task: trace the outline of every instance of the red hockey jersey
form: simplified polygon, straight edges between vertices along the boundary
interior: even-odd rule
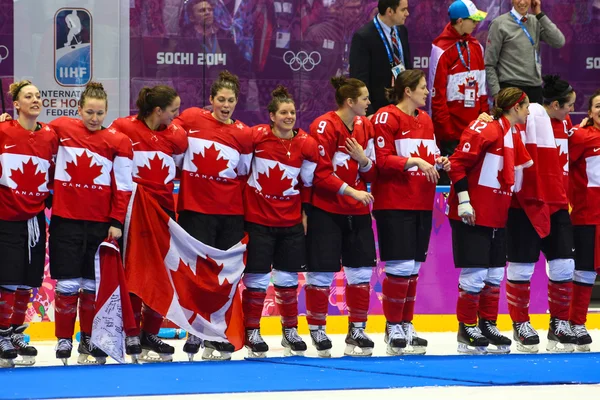
[[[375,151],[378,174],[377,180],[372,186],[372,193],[375,199],[373,209],[378,210],[394,209],[401,210],[432,210],[436,187],[434,183],[428,182],[426,177],[416,166],[405,171],[406,161],[411,157],[419,157],[433,165],[439,154],[431,119],[426,113],[420,110],[416,110],[416,116],[407,115],[393,104],[380,109],[373,117],[375,134]]]
[[[132,140],[133,152],[133,181],[144,186],[163,208],[174,211],[175,207],[173,195],[174,182],[177,167],[181,168],[183,157],[188,145],[186,132],[182,128],[175,124],[158,131],[153,131],[141,120],[134,116],[116,119],[111,126],[128,136]]]
[[[0,220],[15,221],[21,221],[30,219],[42,211],[45,207],[45,201],[49,194],[58,144],[58,139],[55,132],[47,125],[39,123],[40,129],[34,132],[26,130],[15,120],[0,123]]]
[[[505,228],[515,181],[515,171],[534,165],[521,139],[519,134],[514,134],[507,119],[503,118],[489,123],[477,120],[472,122],[468,128],[463,131],[459,145],[450,159],[452,167],[448,174],[453,184],[448,202],[447,213],[449,218],[456,220],[461,220],[457,213],[458,201],[454,186],[459,181],[466,177],[468,182],[468,188],[471,204],[476,214],[476,225],[494,228]]]
[[[251,173],[244,192],[245,212],[245,220],[250,222],[273,227],[289,227],[301,223],[301,187],[310,189],[313,185],[321,190],[335,194],[341,192],[346,186],[339,178],[334,175],[331,163],[320,161],[325,155],[324,148],[317,143],[314,139],[300,129],[291,141],[282,140],[274,135],[269,125],[258,125],[253,128],[254,157],[252,161]]]
[[[460,135],[470,122],[476,119],[483,112],[489,112],[483,48],[476,38],[470,35],[461,35],[448,23],[440,36],[434,40],[430,59],[429,84],[432,92],[431,103],[432,114],[436,137],[440,140],[460,140]],[[469,95],[469,89],[475,90],[474,107],[465,107],[465,89]],[[463,56],[464,64],[459,55],[458,43]]]
[[[374,134],[373,125],[366,117],[356,117],[354,121],[354,127],[351,133],[336,112],[331,111],[314,120],[310,127],[310,134],[324,150],[325,156],[320,158],[322,164],[326,160],[333,166],[333,170],[340,179],[355,189],[362,191],[367,191],[367,182],[373,182],[377,175],[377,169],[375,163]],[[341,196],[323,187],[315,186],[312,193],[311,204],[330,213],[348,215],[362,215],[371,213],[368,207],[348,196]],[[371,161],[365,168],[360,168],[358,163],[347,153],[345,143],[348,138],[353,138],[363,147],[365,154]]]
[[[132,189],[132,175],[133,155],[131,141],[127,136],[113,128],[103,129],[93,132],[88,130],[80,119],[61,117],[51,122],[50,126],[56,131],[60,142],[57,157],[54,189],[53,214],[68,219],[104,222],[116,221],[123,224]]]
[[[584,128],[574,128],[568,142],[569,150],[569,156],[570,200],[573,208],[571,214],[571,220],[574,225],[600,225],[600,130],[594,127],[586,127]]]
[[[188,210],[206,214],[229,215],[244,215],[242,193],[249,171],[252,155],[252,130],[241,122],[235,121],[231,124],[225,124],[215,119],[209,111],[193,107],[186,110],[173,122],[184,128],[188,134],[188,148],[184,155],[178,205],[178,211]]]
[[[573,126],[569,115],[565,120],[551,119],[551,122],[559,158],[559,164],[562,169],[563,185],[568,198],[569,188],[569,154],[568,139]]]

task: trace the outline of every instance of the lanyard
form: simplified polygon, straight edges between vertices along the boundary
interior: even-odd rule
[[[468,42],[465,42],[467,51],[468,60],[468,64],[465,62],[459,42],[456,42],[456,46],[460,60],[463,65],[469,72],[471,71],[470,66],[471,68],[471,54],[469,44]]]
[[[377,16],[375,16],[373,21],[385,46],[389,61],[391,66],[395,66],[392,54],[393,49],[394,48],[390,49],[390,44],[384,34],[381,26],[378,20]],[[400,58],[401,63],[404,63],[403,51],[402,47],[400,43],[398,43],[398,51]],[[396,26],[393,27],[396,34],[397,39],[400,40],[398,32]]]
[[[510,14],[518,25],[519,25],[526,35],[533,47],[535,48],[535,43],[532,37],[525,26],[523,24],[519,18],[512,12]]]

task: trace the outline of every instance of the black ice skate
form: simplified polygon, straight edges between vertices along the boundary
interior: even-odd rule
[[[479,319],[479,327],[482,334],[488,339],[489,343],[492,347],[488,347],[487,352],[491,354],[506,354],[510,353],[510,348],[512,341],[507,337],[501,334],[496,325],[496,321],[489,320],[483,319]]]
[[[572,330],[568,321],[555,318],[551,318],[548,333],[548,343],[546,349],[548,352],[559,353],[570,353],[574,351],[577,343],[577,338]]]
[[[195,335],[188,333],[187,339],[185,345],[184,343],[183,351],[188,354],[188,359],[190,362],[193,361],[194,357],[199,351],[199,350],[202,345],[203,341]]]
[[[386,329],[384,338],[384,342],[387,343],[386,353],[393,356],[402,354],[407,345],[406,336],[402,327],[402,324],[391,324],[388,322],[386,322]]]
[[[513,338],[516,343],[518,351],[528,353],[537,353],[539,350],[538,344],[540,343],[539,336],[536,331],[531,325],[530,321],[525,321],[527,322],[513,323]]]
[[[132,363],[137,364],[139,363],[139,359],[141,352],[142,354],[142,349],[140,340],[140,336],[127,336],[125,340],[126,348],[126,354],[130,356],[132,360]]]
[[[14,360],[17,358],[18,354],[11,340],[12,328],[10,327],[6,329],[0,329],[0,367],[14,367]]]
[[[413,322],[403,322],[402,326],[406,336],[407,346],[404,351],[405,354],[410,354],[421,355],[426,353],[428,342],[426,339],[420,337],[414,328]]]
[[[458,344],[457,352],[465,354],[487,354],[487,348],[489,344],[489,340],[483,335],[479,327],[475,324],[467,324],[460,322],[457,336]]]
[[[55,349],[56,353],[56,358],[62,361],[64,366],[68,365],[68,361],[71,356],[73,346],[72,339],[66,339],[58,339],[58,343]]]
[[[235,347],[231,343],[227,342],[208,341],[204,341],[204,350],[202,355],[202,359],[208,361],[223,361],[230,360],[232,354],[235,350]]]
[[[592,339],[585,326],[586,325],[577,325],[571,324],[572,331],[575,335],[577,340],[576,345],[576,350],[582,352],[590,352],[590,344],[592,343]]]
[[[281,343],[284,348],[284,356],[291,356],[295,355],[300,356],[304,356],[304,353],[307,349],[307,345],[299,335],[297,331],[297,327],[285,328],[284,326],[283,331],[283,337]]]
[[[141,335],[140,342],[142,350],[140,358],[141,361],[152,363],[155,362],[171,362],[173,359],[173,355],[175,350],[173,346],[171,346],[164,342],[156,335],[148,333],[142,330]]]
[[[79,355],[77,363],[81,365],[102,365],[106,363],[107,354],[99,348],[91,343],[91,336],[81,331],[80,336],[80,340],[78,348]]]
[[[14,360],[14,364],[20,366],[27,366],[34,365],[36,360],[35,359],[38,353],[37,349],[33,346],[29,345],[25,340],[24,330],[28,328],[29,324],[24,324],[20,326],[13,327],[13,332],[11,336],[11,341],[19,356]]]
[[[260,333],[260,329],[256,328],[250,328],[246,329],[246,333],[245,346],[248,351],[248,358],[266,358],[266,353],[269,349],[268,345],[263,339]]]
[[[371,356],[374,348],[374,342],[365,334],[366,323],[350,322],[349,324],[348,333],[345,340],[346,346],[344,353],[344,355],[362,357]]]
[[[317,329],[311,329],[309,330],[313,345],[314,345],[317,350],[318,356],[324,358],[330,358],[331,354],[332,342],[326,334],[324,326],[317,326]]]

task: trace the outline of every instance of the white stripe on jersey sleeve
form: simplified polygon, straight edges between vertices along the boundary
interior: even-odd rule
[[[133,185],[132,177],[133,161],[126,157],[122,157],[118,156],[114,158],[113,167],[113,171],[115,179],[116,189],[122,191],[132,191]]]

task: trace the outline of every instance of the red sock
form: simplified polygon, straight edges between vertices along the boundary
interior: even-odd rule
[[[306,301],[306,317],[309,325],[326,325],[326,320],[329,302],[330,288],[323,286],[305,285]]]
[[[77,306],[79,297],[78,294],[71,295],[63,294],[59,292],[55,292],[55,334],[57,338],[65,338],[69,339],[73,338],[75,322],[77,315]]]
[[[29,301],[30,300],[32,291],[29,289],[18,289],[15,293],[15,300],[13,313],[11,321],[11,325],[16,326],[20,326],[24,324],[28,307]]]
[[[409,278],[409,284],[407,294],[406,302],[404,307],[403,316],[403,322],[412,322],[414,316],[414,312],[416,297],[418,279],[418,275],[414,275]]]
[[[79,294],[80,301],[79,304],[79,309],[80,331],[90,336],[92,332],[93,321],[95,314],[95,293],[91,292],[81,291]]]
[[[573,289],[573,284],[571,281],[567,282],[558,282],[548,281],[548,296],[550,316],[563,320],[569,320],[569,311]]]
[[[409,284],[409,277],[403,277],[391,276],[386,274],[386,275],[383,281],[382,290],[382,304],[385,317],[390,324],[400,324],[403,320],[403,312],[406,300]]]
[[[526,322],[530,320],[529,314],[530,296],[530,282],[524,281],[513,281],[507,280],[506,290],[507,294],[507,301],[509,313],[513,322],[518,323]]]
[[[145,332],[154,335],[158,334],[162,324],[164,318],[161,314],[153,310],[145,304],[143,304],[142,311],[142,327]]]
[[[298,323],[298,314],[297,287],[279,287],[275,286],[275,294],[277,307],[281,316],[281,320],[283,328],[288,328],[297,327]]]
[[[142,300],[136,295],[130,292],[130,300],[134,316],[136,329],[132,330],[131,332],[127,332],[127,336],[139,336],[140,332],[142,313]]]
[[[248,329],[260,329],[260,322],[266,296],[266,291],[262,290],[252,289],[245,288],[242,294],[242,305],[244,317],[244,326]]]
[[[498,315],[498,308],[499,304],[500,290],[499,286],[491,285],[486,283],[483,289],[480,294],[479,305],[479,318],[492,321],[497,321]]]
[[[16,297],[15,292],[0,288],[0,329],[8,329],[11,325],[11,321]]]
[[[470,293],[463,290],[459,288],[459,295],[457,303],[457,317],[458,321],[467,324],[477,324],[477,314],[479,303],[480,297],[480,293]]]
[[[575,325],[585,325],[587,318],[587,314],[592,295],[593,285],[583,284],[578,282],[574,282],[570,310],[569,321]]]
[[[349,314],[348,319],[349,322],[365,323],[367,321],[370,299],[370,283],[363,283],[354,285],[348,284],[347,283],[345,291],[346,297],[346,302]]]

